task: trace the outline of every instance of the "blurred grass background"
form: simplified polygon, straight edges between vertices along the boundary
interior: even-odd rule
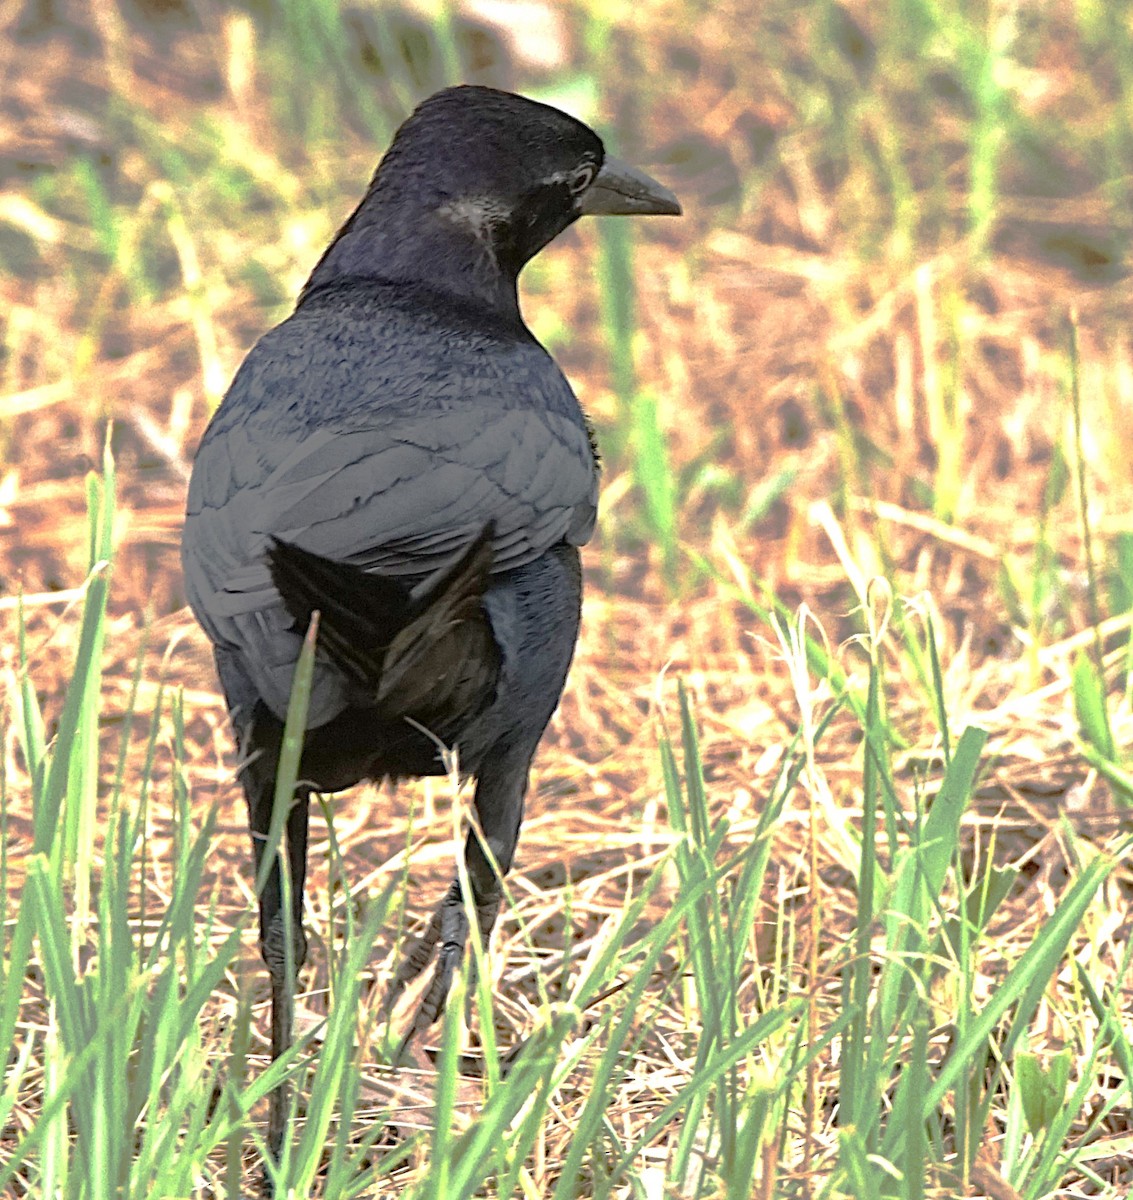
[[[248,346],[284,315],[322,248],[354,204],[392,131],[420,97],[455,80],[511,88],[564,106],[599,127],[611,147],[675,187],[686,209],[680,222],[579,224],[530,266],[522,281],[526,319],[569,374],[596,427],[605,462],[600,527],[587,555],[586,629],[570,687],[539,759],[511,921],[504,921],[506,1041],[531,1031],[550,955],[560,996],[571,993],[574,939],[588,946],[673,842],[684,846],[680,793],[702,822],[656,887],[741,889],[738,914],[704,907],[640,979],[657,1006],[634,1035],[660,1095],[684,1094],[683,1134],[640,1100],[644,1077],[594,1073],[575,1095],[602,1098],[572,1159],[567,1125],[540,1125],[543,1149],[514,1169],[529,1194],[881,1195],[877,1160],[900,1161],[900,1194],[1124,1194],[1129,1174],[1129,866],[1119,839],[1128,826],[1133,579],[1133,349],[1129,278],[1133,144],[1133,13],[1118,4],[719,3],[667,0],[620,6],[488,0],[414,6],[325,0],[9,0],[0,6],[0,619],[4,619],[3,873],[15,922],[33,849],[50,856],[32,883],[60,906],[10,936],[66,939],[77,964],[90,958],[108,812],[146,798],[144,854],[119,866],[137,875],[134,921],[171,902],[191,812],[207,834],[194,880],[226,984],[208,1057],[229,1061],[231,1027],[254,1047],[255,958],[224,940],[248,907],[242,810],[231,779],[232,752],[206,646],[184,609],[176,545],[194,443]],[[447,799],[428,788],[365,792],[334,809],[310,919],[332,947],[341,903],[394,876],[410,884],[407,920],[429,910],[452,861],[448,843],[402,861],[408,838],[451,831]],[[71,1124],[34,1123],[70,1060],[43,1040],[63,984],[43,989],[32,955],[26,979],[7,973],[10,1018],[25,1034],[1,1145],[32,1192],[45,1180],[14,1153],[30,1126],[63,1162]],[[737,1030],[703,981],[724,978],[752,1012],[776,1012],[797,1040],[779,1056],[745,1043],[742,1075],[714,1093],[693,1029]],[[1011,1055],[1024,1030],[1043,1052],[1073,1051],[1075,1097],[1027,1127]],[[964,1039],[964,1022],[1033,943],[1047,954],[996,1049]],[[897,856],[924,835],[919,816],[950,775],[962,818],[938,818],[937,896],[900,890]],[[860,974],[890,904],[923,936],[888,931],[885,954],[924,961],[922,1011],[897,984]],[[899,1081],[934,1114],[955,1062],[969,1073],[933,1125],[885,1126]],[[86,520],[109,422],[118,504]],[[87,572],[113,552],[112,586],[103,623]],[[665,673],[684,677],[696,709],[682,720]],[[956,955],[959,995],[942,996],[939,955]],[[665,729],[682,743],[681,767],[656,750]],[[721,967],[730,920],[751,932]],[[1084,895],[1064,932],[1041,923]],[[237,1133],[222,1177],[241,1187]],[[887,843],[877,865],[867,836],[877,820]],[[978,771],[965,728],[986,730]],[[850,1082],[878,1108],[844,1107]],[[184,698],[142,721],[173,684]],[[720,1167],[691,1178],[694,1151]],[[56,810],[68,833],[50,858]],[[964,912],[969,933],[939,941]]]

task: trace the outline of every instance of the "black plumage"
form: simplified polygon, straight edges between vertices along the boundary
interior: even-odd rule
[[[461,770],[476,779],[477,818],[499,871],[512,865],[532,756],[562,691],[578,631],[582,581],[577,551],[594,529],[598,466],[585,419],[566,379],[522,322],[515,284],[525,262],[584,213],[679,213],[674,196],[648,177],[606,155],[594,131],[557,110],[507,93],[464,86],[427,99],[398,131],[361,202],[314,268],[293,314],[252,348],[201,441],[189,490],[182,556],[190,604],[215,646],[218,669],[238,737],[257,866],[270,823],[278,750],[296,661],[311,613],[320,611],[319,645],[297,794],[287,819],[285,847],[293,884],[292,963],[301,966],[307,949],[301,921],[310,791],[337,791],[362,780],[435,774],[445,770],[438,744],[457,748]],[[394,994],[425,968],[440,943],[436,972],[407,1036],[411,1037],[438,1016],[468,932],[456,883],[397,975]],[[291,1005],[279,871],[272,870],[261,898],[261,945],[273,982],[273,1055],[290,1042]],[[500,880],[475,836],[468,837],[466,859],[482,936],[491,930],[499,906]],[[282,1097],[274,1095],[268,1143],[278,1152],[283,1131]]]

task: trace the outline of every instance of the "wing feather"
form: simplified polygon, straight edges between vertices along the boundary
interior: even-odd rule
[[[332,340],[309,345],[307,366],[288,357],[299,331],[288,322],[267,336],[245,362],[199,450],[191,482],[183,545],[186,585],[192,607],[215,643],[237,649],[264,700],[277,712],[285,711],[292,667],[301,643],[268,573],[264,555],[272,536],[324,557],[407,581],[410,587],[453,562],[483,529],[492,527],[491,570],[495,575],[533,561],[563,539],[581,546],[594,528],[598,468],[584,421],[566,381],[538,347],[513,347],[508,356],[465,354],[459,370],[448,366],[457,349],[425,340],[413,370],[404,370],[400,356],[375,359],[370,352],[372,332],[350,334],[349,353]],[[345,703],[347,682],[317,673],[312,725],[331,718]],[[424,360],[429,352],[448,356],[434,371]]]

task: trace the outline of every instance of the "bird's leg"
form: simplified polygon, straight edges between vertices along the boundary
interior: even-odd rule
[[[409,981],[421,974],[432,955],[432,950],[439,945],[434,975],[417,1008],[411,1023],[402,1040],[394,1061],[401,1061],[409,1044],[438,1019],[443,1011],[456,967],[463,957],[469,928],[459,880],[454,880],[433,916],[426,934],[413,945],[403,961],[391,989],[396,999]],[[482,893],[473,879],[473,897],[480,942],[485,945],[497,918],[502,891],[499,879],[493,876],[492,885]]]
[[[436,946],[441,937],[444,914],[450,906],[462,907],[459,880],[453,880],[443,900],[434,912],[424,933],[412,942],[405,953],[383,1001],[383,1014],[387,1019],[407,986],[420,976],[432,960]]]
[[[295,977],[306,960],[307,942],[302,923],[303,900],[307,862],[309,790],[298,788],[284,827],[290,882],[290,915],[284,909],[283,885],[278,852],[270,869],[259,900],[261,953],[271,979],[271,1058],[273,1062],[291,1046],[293,1022]],[[268,746],[244,768],[243,780],[249,808],[249,822],[258,877],[267,846],[274,800],[277,746]],[[286,1126],[287,1095],[286,1084],[280,1084],[269,1096],[268,1150],[278,1162]],[[288,930],[291,938],[290,956],[287,945]]]
[[[485,946],[498,915],[502,893],[501,874],[509,869],[516,846],[523,809],[523,794],[526,784],[526,762],[517,776],[515,771],[481,769],[475,801],[481,829],[469,833],[465,849],[465,860],[480,940]],[[463,955],[468,935],[468,923],[459,880],[454,880],[431,920],[425,934],[409,950],[390,989],[394,1000],[411,980],[421,974],[438,945],[436,969],[399,1048],[396,1060],[401,1060],[408,1045],[442,1014],[456,967]],[[491,862],[481,843],[482,836],[496,861]]]

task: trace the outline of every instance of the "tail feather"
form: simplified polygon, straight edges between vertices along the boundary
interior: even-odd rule
[[[371,695],[375,704],[389,716],[412,717],[438,732],[473,718],[491,702],[499,678],[500,652],[482,603],[492,563],[493,526],[490,522],[455,562],[412,590],[397,579],[367,572],[351,564],[334,561],[274,538],[266,554],[272,580],[292,618],[305,629],[314,610],[320,610],[319,645],[334,665]]]

